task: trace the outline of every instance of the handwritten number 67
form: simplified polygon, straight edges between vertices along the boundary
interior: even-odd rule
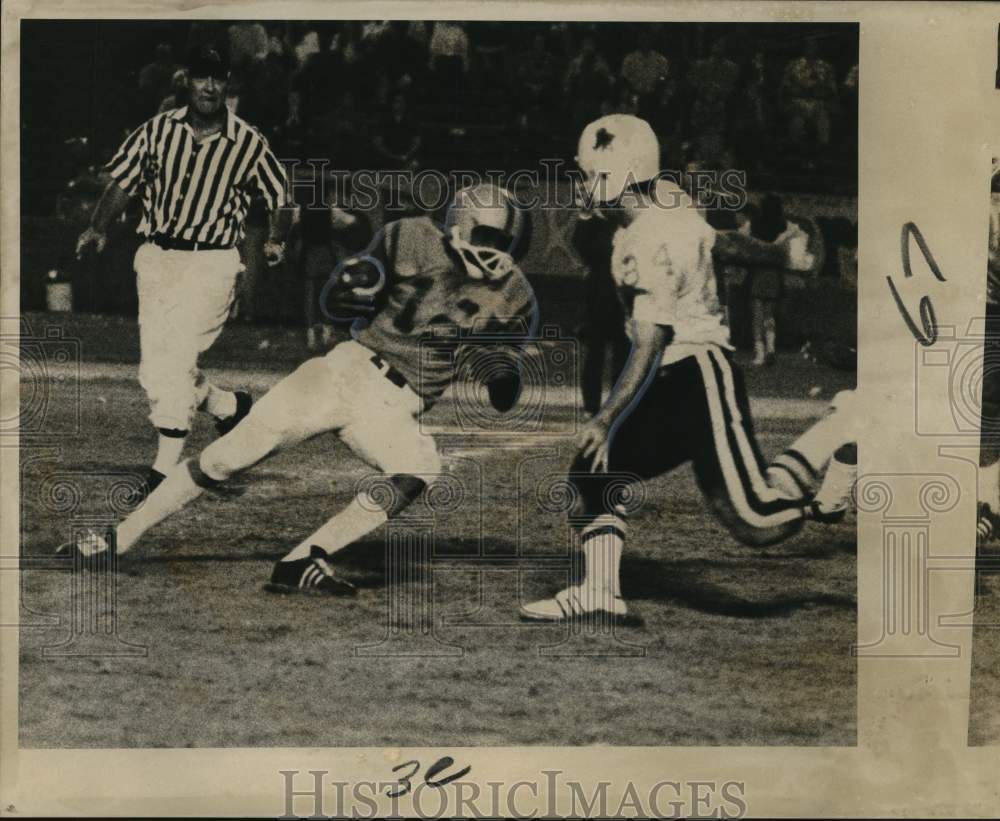
[[[446,770],[454,765],[454,759],[449,756],[444,756],[428,767],[423,776],[424,784],[430,787],[440,788],[468,774],[472,770],[470,765],[443,777],[438,777]],[[421,767],[420,761],[411,760],[391,768],[394,773],[404,770],[408,771],[396,777],[400,787],[388,789],[386,794],[390,797],[396,797],[405,795],[412,791],[412,780],[417,774]]]
[[[897,307],[907,327],[916,340],[923,346],[930,347],[936,342],[938,335],[936,316],[930,297],[924,295],[919,302],[920,327],[919,328],[904,303],[890,275],[886,278]],[[913,223],[903,224],[901,235],[901,248],[903,272],[904,278],[910,278],[912,274],[910,259],[910,242],[911,238],[915,241],[920,252],[935,278],[942,283],[946,281],[918,227]]]

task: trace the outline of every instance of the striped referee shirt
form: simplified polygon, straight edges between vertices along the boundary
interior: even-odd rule
[[[227,110],[225,127],[199,143],[195,141],[193,128],[186,122],[187,107],[160,113],[132,132],[106,167],[111,176],[127,194],[142,197],[142,218],[137,231],[147,237],[158,235],[222,246],[232,246],[243,236],[243,223],[253,196],[262,196],[271,211],[286,204],[286,174],[263,136],[246,122]]]

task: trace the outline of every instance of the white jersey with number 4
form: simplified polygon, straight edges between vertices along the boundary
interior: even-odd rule
[[[664,352],[662,364],[669,364],[697,352],[700,347],[709,344],[730,348],[729,331],[719,302],[712,255],[716,234],[682,190],[663,180],[657,188],[657,202],[652,203],[626,227],[619,229],[613,237],[612,273],[627,314],[634,320],[668,326],[673,329],[673,339]]]

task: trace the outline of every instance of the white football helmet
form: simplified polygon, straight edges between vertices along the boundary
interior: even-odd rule
[[[648,122],[636,116],[623,114],[611,114],[592,122],[584,128],[579,141],[576,160],[584,175],[585,196],[593,205],[614,202],[632,185],[654,179],[660,172],[660,149],[658,139]]]
[[[515,262],[523,257],[530,241],[531,220],[528,212],[518,207],[508,192],[494,185],[484,183],[457,190],[447,213],[445,225],[450,245],[460,256],[470,278],[494,280],[503,278],[513,269]]]

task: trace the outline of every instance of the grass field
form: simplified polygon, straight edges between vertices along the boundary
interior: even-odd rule
[[[969,737],[970,745],[1000,745],[1000,573],[994,571],[979,575],[974,619]]]
[[[20,716],[21,742],[26,747],[606,744],[629,745],[850,745],[855,741],[855,544],[853,520],[825,530],[815,525],[782,546],[757,551],[738,545],[707,515],[687,468],[648,485],[646,506],[635,516],[623,569],[624,591],[646,623],[642,627],[568,634],[565,627],[518,624],[517,605],[563,586],[570,573],[563,516],[540,505],[545,478],[560,475],[571,457],[567,439],[553,434],[491,447],[443,433],[438,436],[451,471],[467,490],[464,502],[434,518],[434,548],[400,575],[401,556],[380,532],[340,554],[341,571],[362,588],[356,601],[274,596],[261,590],[272,561],[344,503],[368,471],[331,435],[274,457],[245,479],[241,496],[208,496],[151,532],[116,580],[118,637],[146,648],[143,655],[46,656],[73,635],[72,606],[84,619],[110,611],[92,598],[83,575],[64,567],[32,566],[88,517],[107,516],[109,484],[122,474],[141,476],[152,447],[144,398],[135,382],[100,379],[81,383],[78,435],[22,450],[23,546]],[[49,397],[46,426],[73,430],[75,395],[71,385],[54,384]],[[807,424],[774,420],[762,424],[761,445],[771,454]],[[76,646],[101,653],[128,649],[84,626]],[[433,605],[431,635],[421,634],[407,607],[421,597]],[[192,451],[209,440],[211,428],[203,421],[192,436]],[[570,411],[549,420],[551,432],[566,429]],[[418,527],[430,509],[413,509],[406,526]],[[61,478],[76,489],[77,499],[53,487]]]

